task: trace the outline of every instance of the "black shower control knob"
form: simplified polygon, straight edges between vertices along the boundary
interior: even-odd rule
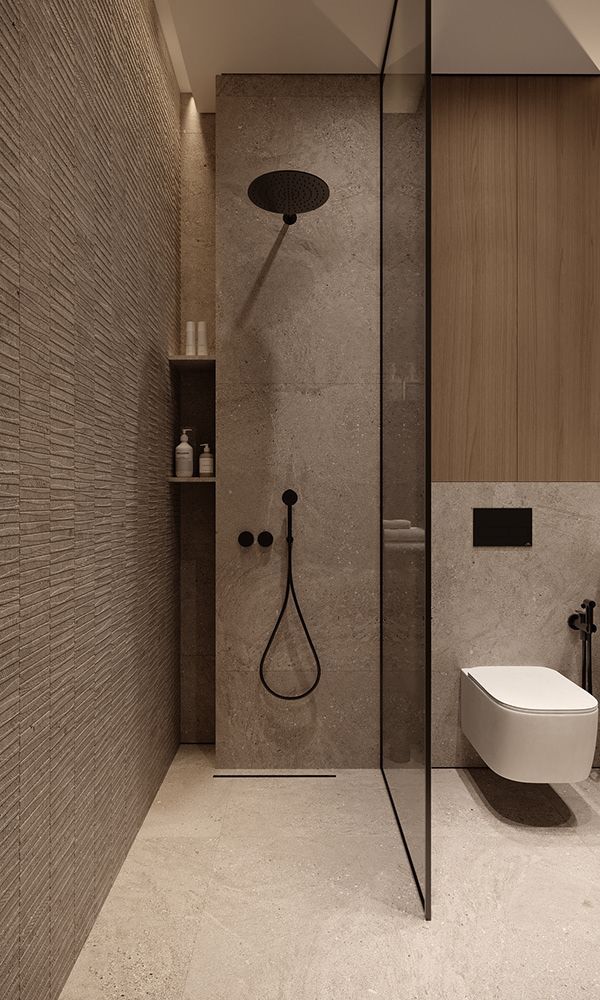
[[[252,532],[248,531],[242,531],[238,537],[238,542],[242,547],[246,548],[252,546],[254,543],[254,536]]]
[[[261,531],[258,536],[257,540],[259,545],[263,548],[269,548],[273,543],[273,535],[268,531]]]

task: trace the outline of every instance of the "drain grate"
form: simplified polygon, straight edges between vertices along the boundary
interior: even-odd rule
[[[336,778],[337,774],[278,774],[213,774],[213,777],[218,779],[227,778],[266,778],[277,779],[326,778]]]

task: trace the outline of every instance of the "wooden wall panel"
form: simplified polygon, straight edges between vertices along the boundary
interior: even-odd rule
[[[432,189],[432,479],[455,481],[515,480],[517,473],[517,445],[516,394],[517,346],[516,79],[509,77],[435,77],[433,80]]]
[[[600,79],[587,77],[524,77],[518,81],[519,337],[519,383],[518,406],[519,450],[518,476],[519,480],[570,481],[600,481],[600,247]]]

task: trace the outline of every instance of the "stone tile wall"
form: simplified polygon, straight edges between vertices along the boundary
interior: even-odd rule
[[[166,354],[175,347],[179,316],[179,97],[150,0],[99,0],[91,5],[73,0],[4,0],[0,10],[0,463],[0,803],[0,995],[3,1000],[49,1000],[57,996],[172,757],[178,741],[177,532],[167,477],[171,460],[172,396]]]
[[[580,639],[567,627],[567,617],[587,597],[600,602],[600,485],[596,483],[434,483],[432,494],[432,701],[433,766],[468,766],[482,762],[461,732],[459,713],[460,669],[465,666],[507,664],[542,665],[557,669],[580,684]],[[533,510],[533,544],[531,548],[474,548],[472,544],[472,508],[496,506],[530,506]],[[596,655],[596,688],[600,689]]]
[[[220,766],[257,767],[376,767],[379,749],[379,315],[379,153],[378,78],[373,76],[241,76],[220,77],[217,89],[217,747]],[[295,509],[295,565],[298,596],[323,665],[321,686],[306,701],[284,702],[264,692],[259,681],[259,661],[279,611],[285,587],[285,509],[280,497],[285,488],[294,488],[301,498]],[[285,228],[281,218],[253,206],[246,188],[256,175],[278,168],[294,168],[316,173],[330,184],[331,198],[323,207]],[[312,682],[312,662],[297,619],[292,612],[281,629],[268,669],[271,683],[291,693]],[[276,541],[271,549],[242,549],[236,540],[241,529],[272,531]]]

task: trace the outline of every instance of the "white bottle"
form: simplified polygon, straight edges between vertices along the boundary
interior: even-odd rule
[[[189,478],[193,477],[193,469],[194,465],[193,458],[193,448],[189,443],[187,433],[192,428],[183,428],[180,440],[180,444],[176,447],[175,454],[175,473],[177,478]]]
[[[207,332],[207,325],[205,321],[198,321],[197,326],[197,339],[196,352],[198,356],[205,357],[208,355]]]
[[[196,336],[195,321],[187,321],[186,324],[185,351],[185,356],[195,356],[196,352]]]
[[[204,448],[200,454],[199,463],[199,476],[214,476],[214,456],[210,450],[209,444],[205,444],[200,447]]]

